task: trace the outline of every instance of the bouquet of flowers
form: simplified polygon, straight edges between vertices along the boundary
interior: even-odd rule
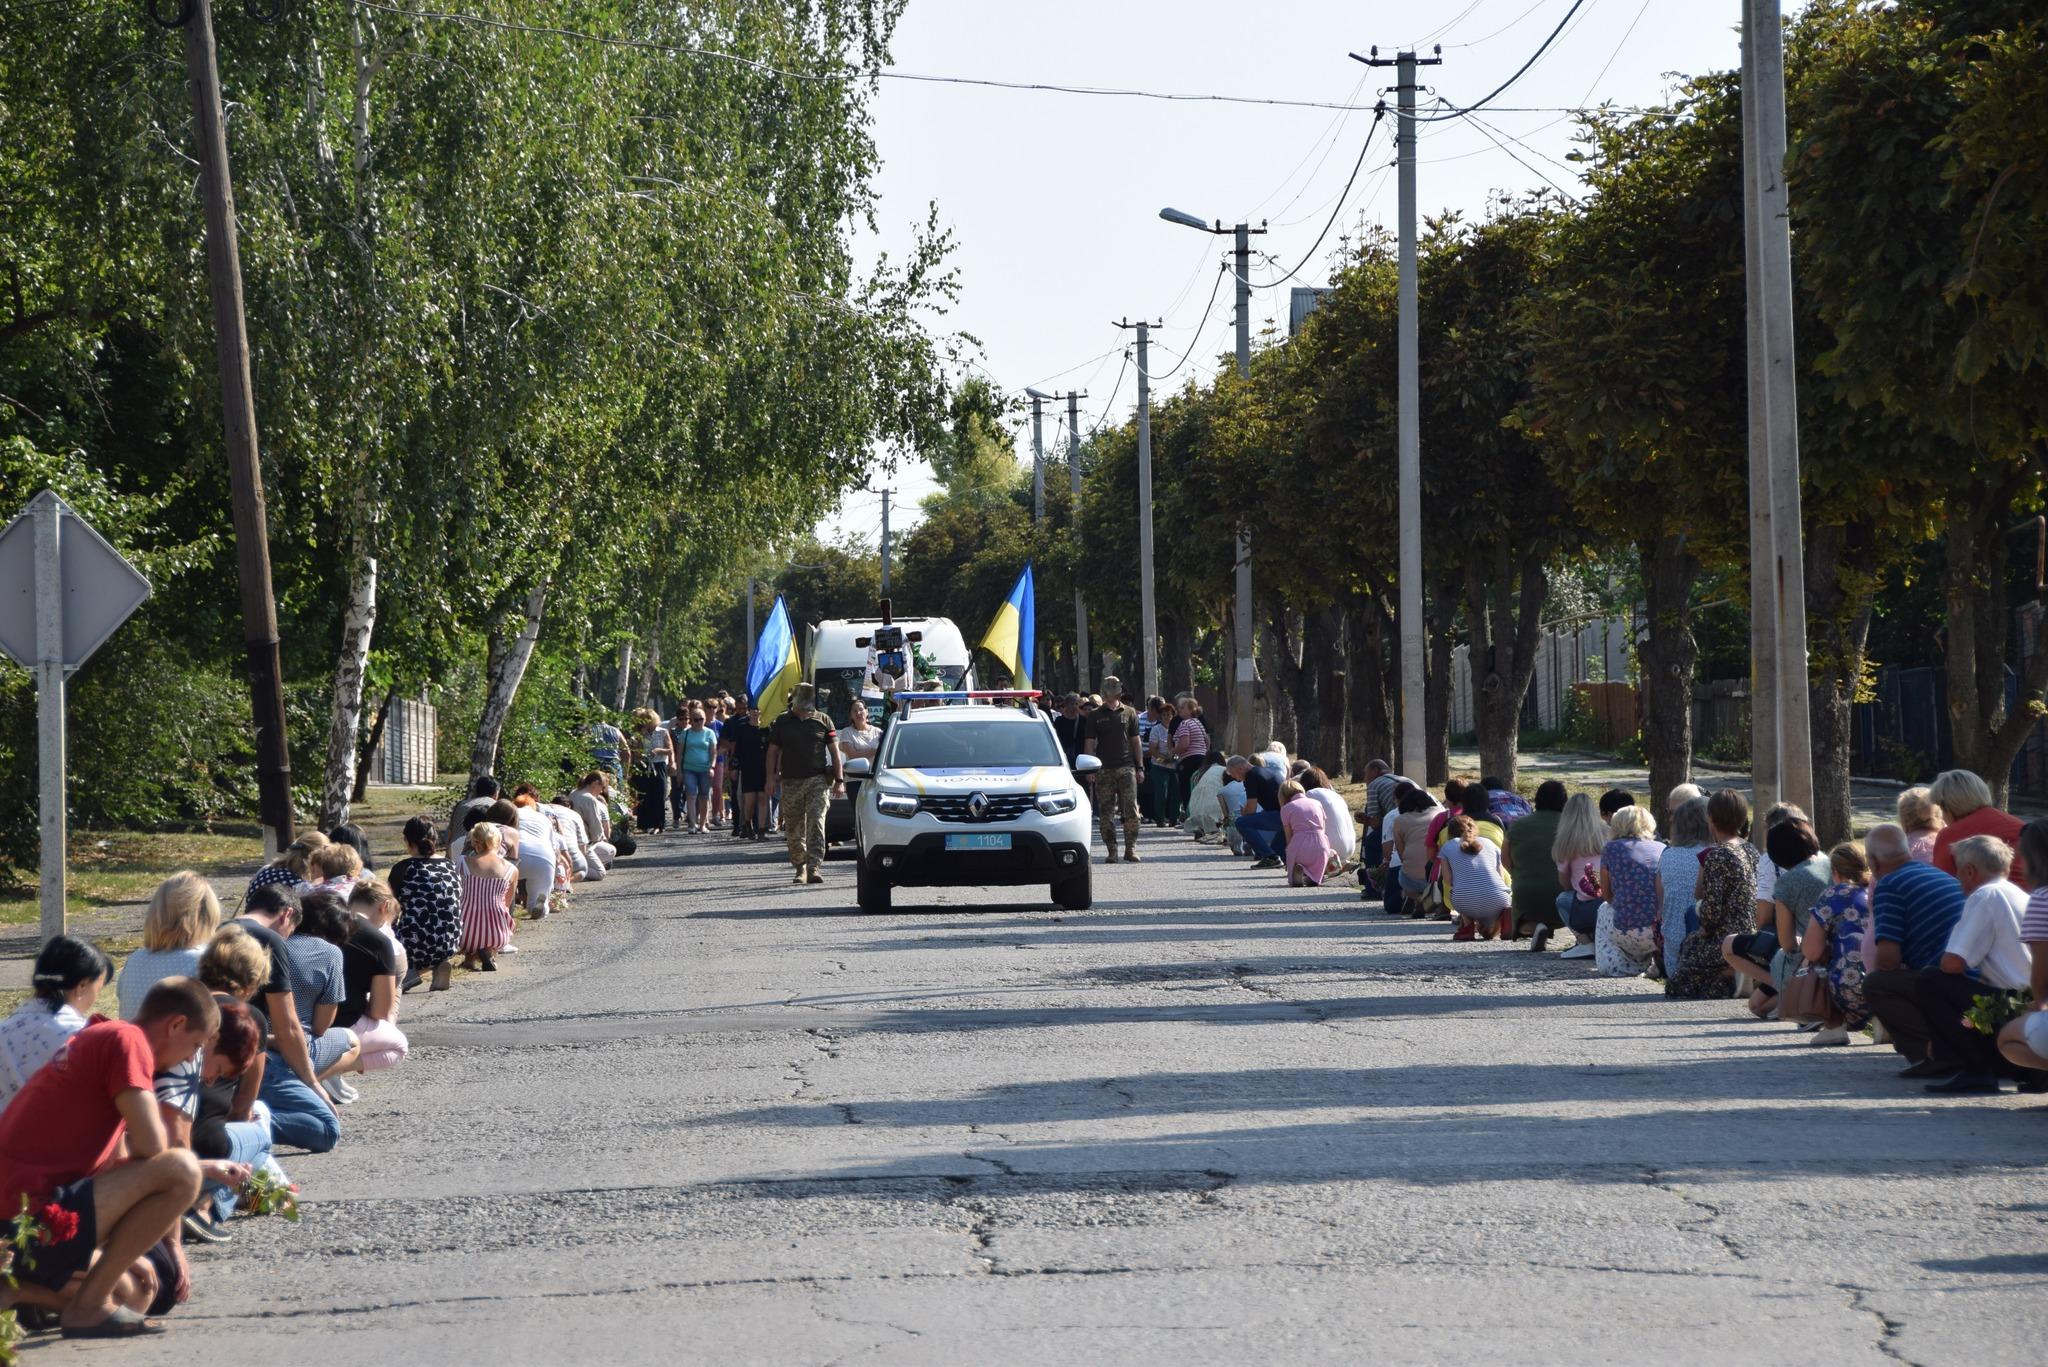
[[[296,1198],[297,1186],[280,1179],[269,1171],[259,1169],[252,1172],[242,1191],[243,1208],[253,1215],[276,1214],[291,1222],[296,1222],[301,1218]]]
[[[1977,995],[1963,1017],[1963,1025],[1987,1036],[1996,1036],[2005,1024],[2025,1013],[2032,1003],[2031,991],[2023,990],[2001,990]]]

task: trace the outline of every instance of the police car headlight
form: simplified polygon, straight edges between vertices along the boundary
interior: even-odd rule
[[[877,795],[877,808],[883,814],[895,816],[906,816],[915,814],[919,807],[919,800],[915,795],[902,793],[884,792]]]
[[[1036,799],[1036,805],[1041,814],[1051,816],[1064,814],[1075,810],[1078,804],[1078,795],[1072,790],[1041,794]]]

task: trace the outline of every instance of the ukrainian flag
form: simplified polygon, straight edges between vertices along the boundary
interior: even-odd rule
[[[1027,563],[1009,596],[999,610],[980,645],[1010,668],[1016,689],[1031,689],[1035,663],[1035,612],[1033,570],[1031,564]]]
[[[778,595],[749,662],[746,678],[747,691],[760,708],[764,718],[772,719],[786,710],[793,688],[801,680],[801,663],[789,615],[783,598]]]

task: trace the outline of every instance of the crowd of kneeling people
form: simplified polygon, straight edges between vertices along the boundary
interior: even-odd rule
[[[609,777],[597,772],[549,801],[525,783],[504,797],[495,778],[479,778],[447,826],[417,815],[402,830],[407,853],[378,878],[358,827],[304,833],[250,881],[234,919],[224,920],[219,895],[196,871],[175,873],[156,888],[147,909],[141,945],[118,968],[93,942],[63,934],[45,944],[34,965],[32,996],[0,1024],[0,1221],[22,1218],[0,1250],[12,1282],[0,1294],[26,1328],[58,1328],[66,1337],[126,1337],[158,1331],[156,1319],[189,1296],[188,1245],[227,1242],[233,1215],[295,1212],[295,1189],[274,1155],[282,1146],[327,1153],[342,1138],[337,1110],[359,1099],[351,1078],[399,1066],[410,1048],[398,1022],[405,991],[448,989],[454,966],[490,972],[513,945],[516,906],[538,920],[566,909],[573,885],[600,879],[633,838],[614,826]],[[109,987],[118,1015],[105,1014]]]
[[[1794,1024],[1813,1046],[1842,1046],[1866,1028],[1907,1060],[1901,1074],[1942,1095],[1996,1094],[2008,1082],[2027,1092],[2048,1090],[2048,817],[2027,822],[1999,809],[1981,776],[1955,769],[1898,795],[1896,819],[1824,851],[1807,814],[1792,804],[1772,806],[1756,829],[1743,794],[1682,783],[1665,795],[1660,816],[1630,791],[1575,792],[1550,779],[1528,799],[1496,779],[1452,779],[1439,796],[1373,761],[1363,811],[1351,813],[1320,770],[1276,744],[1253,758],[1212,756],[1194,779],[1181,827],[1201,843],[1221,841],[1262,868],[1284,868],[1292,884],[1321,884],[1355,862],[1362,896],[1394,916],[1451,923],[1454,941],[1516,939],[1543,953],[1560,930],[1571,936],[1559,958],[1587,960],[1596,975],[1657,978],[1674,999],[1743,998],[1755,1017]]]

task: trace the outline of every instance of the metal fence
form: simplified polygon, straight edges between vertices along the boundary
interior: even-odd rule
[[[393,699],[380,742],[370,759],[369,772],[381,783],[403,785],[431,785],[438,780],[438,725],[436,708],[419,701]]]

